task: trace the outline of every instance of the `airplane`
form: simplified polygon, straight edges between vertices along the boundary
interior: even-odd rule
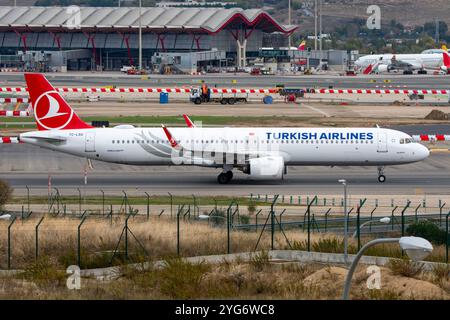
[[[421,52],[421,54],[440,53],[444,53],[442,52],[450,53],[446,45],[444,43],[441,47],[441,49],[428,49]]]
[[[92,160],[131,165],[192,165],[222,169],[217,178],[218,183],[225,184],[233,179],[233,170],[239,170],[256,180],[271,179],[282,180],[287,172],[287,166],[303,166],[307,165],[328,166],[374,166],[378,168],[378,182],[385,182],[384,168],[388,165],[397,165],[411,163],[426,159],[429,155],[429,150],[424,146],[415,142],[411,136],[400,131],[382,128],[301,128],[265,127],[229,128],[204,128],[195,126],[188,117],[184,117],[189,128],[175,128],[169,129],[165,127],[137,128],[131,125],[120,125],[110,128],[93,127],[81,120],[72,108],[47,80],[44,75],[37,73],[26,73],[25,78],[33,108],[37,131],[26,132],[19,135],[19,140],[22,142]]]
[[[440,53],[416,54],[393,54],[371,55],[362,56],[355,61],[355,65],[362,70],[362,74],[379,73],[403,70],[403,74],[413,74],[413,71],[417,70],[418,74],[427,74],[427,70],[438,70],[444,73],[448,73],[450,65],[447,61],[449,57],[448,53],[444,51]]]

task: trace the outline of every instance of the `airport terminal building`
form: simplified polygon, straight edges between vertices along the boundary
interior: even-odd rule
[[[92,7],[12,7],[2,6],[0,10],[0,64],[4,64],[8,55],[12,59],[19,52],[40,52],[44,58],[54,52],[59,52],[59,60],[65,62],[69,70],[89,70],[93,69],[114,70],[120,69],[124,65],[138,65],[139,28],[142,32],[143,66],[149,66],[155,53],[168,52],[190,53],[213,51],[221,52],[219,63],[244,67],[248,57],[257,56],[261,47],[278,47],[287,45],[287,36],[295,30],[296,26],[282,25],[264,11],[258,9],[190,8],[158,7],[143,7],[140,16],[138,7],[120,7],[114,8]]]

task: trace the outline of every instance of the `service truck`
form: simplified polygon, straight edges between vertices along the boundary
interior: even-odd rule
[[[212,92],[212,90],[208,88],[208,93],[205,97],[202,93],[201,87],[191,88],[190,95],[190,102],[194,102],[192,103],[197,104],[212,102],[215,103],[228,104],[232,105],[238,102],[244,102],[244,103],[248,101],[248,93],[216,93]]]

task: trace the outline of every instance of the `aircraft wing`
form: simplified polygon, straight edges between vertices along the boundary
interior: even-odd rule
[[[208,150],[208,148],[198,149],[194,146],[190,147],[185,147],[175,139],[167,128],[163,124],[162,127],[169,142],[172,148],[178,152],[174,158],[175,161],[189,161],[197,165],[206,166],[219,167],[225,164],[243,165],[247,163],[249,159],[264,156],[269,156],[280,155],[279,150],[260,150],[256,149],[230,150],[214,148],[214,150]]]

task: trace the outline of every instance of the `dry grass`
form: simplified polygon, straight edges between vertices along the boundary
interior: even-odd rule
[[[128,236],[129,256],[132,261],[140,261],[146,257],[151,260],[173,257],[177,255],[177,236],[176,221],[162,218],[153,217],[148,221],[141,217],[129,219],[129,228],[143,246],[146,252],[143,251],[130,232]],[[95,218],[89,217],[81,228],[81,268],[91,268],[108,266],[111,260],[112,252],[118,243],[124,224],[124,217],[116,217],[111,226],[108,219]],[[53,262],[57,262],[63,267],[77,263],[77,226],[81,222],[77,219],[46,217],[39,228],[39,256],[46,256]],[[223,254],[227,252],[227,241],[226,228],[212,227],[204,221],[180,221],[180,255],[185,256],[192,256],[218,254]],[[11,268],[23,268],[35,261],[35,227],[38,219],[22,221],[16,221],[11,230]],[[254,250],[259,234],[255,232],[237,231],[231,231],[231,252],[245,252]],[[7,251],[7,222],[0,222],[0,256],[6,257]],[[286,231],[288,240],[300,242],[304,240],[306,236],[298,231]],[[289,249],[288,245],[281,233],[276,232],[275,245],[276,249]],[[270,233],[264,233],[257,250],[270,249]],[[0,268],[6,268],[6,258],[0,261]],[[120,255],[113,264],[121,264],[123,260]],[[119,247],[122,253],[124,249],[123,237]],[[318,240],[320,235],[313,235],[312,240]]]

